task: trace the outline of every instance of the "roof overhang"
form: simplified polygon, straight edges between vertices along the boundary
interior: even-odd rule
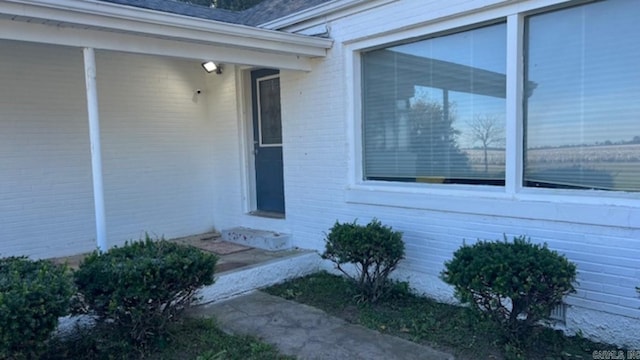
[[[310,59],[325,56],[333,41],[329,39],[288,33],[173,14],[94,0],[5,0],[0,2],[0,39],[25,41],[147,54],[205,60],[213,60],[226,63],[307,71],[311,69]]]

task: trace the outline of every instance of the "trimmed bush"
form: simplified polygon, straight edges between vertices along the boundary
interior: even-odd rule
[[[143,344],[152,338],[164,335],[170,322],[176,320],[179,314],[195,300],[195,293],[200,287],[214,283],[214,269],[217,259],[215,255],[203,252],[195,248],[163,240],[153,241],[147,236],[145,240],[129,243],[122,247],[115,247],[104,253],[94,252],[84,259],[79,268],[74,274],[76,284],[90,313],[96,316],[99,324],[108,324],[114,326],[127,335],[133,343]]]
[[[57,265],[45,260],[32,261],[25,257],[9,257],[0,259],[0,358],[19,359],[39,358],[46,349],[47,341],[57,326],[59,317],[66,315],[71,297],[74,291],[73,284],[68,268],[62,265]]]
[[[455,252],[452,260],[445,263],[445,269],[440,276],[444,281],[454,286],[456,297],[463,303],[470,304],[472,308],[496,322],[504,329],[507,340],[518,340],[539,321],[548,319],[552,309],[561,304],[564,296],[575,291],[573,284],[576,277],[576,266],[558,253],[548,249],[546,245],[532,244],[526,236],[514,237],[513,242],[503,241],[480,241],[470,246],[464,245]]]
[[[342,223],[336,222],[326,237],[325,251],[322,255],[322,259],[327,259],[335,263],[338,270],[355,282],[364,300],[375,302],[386,293],[389,287],[389,275],[396,267],[400,260],[404,258],[404,245],[401,232],[393,231],[391,227],[383,225],[376,218],[365,226],[354,223]],[[355,268],[355,275],[343,267],[344,264],[352,264]]]

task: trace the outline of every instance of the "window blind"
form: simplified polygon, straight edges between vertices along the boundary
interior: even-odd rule
[[[524,180],[526,186],[540,187],[640,191],[640,93],[640,49],[636,35],[640,32],[640,22],[636,19],[640,11],[640,2],[633,0],[618,0],[598,2],[533,16],[526,18],[526,41],[525,76],[528,84],[535,84],[535,89],[529,88],[530,95],[525,101],[525,160]]]
[[[504,184],[505,75],[506,41],[505,24],[498,24],[362,53],[364,173],[366,179],[375,180],[459,183]]]

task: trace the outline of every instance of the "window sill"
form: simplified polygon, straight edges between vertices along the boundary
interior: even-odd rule
[[[570,191],[547,189],[523,189],[515,194],[507,194],[504,187],[480,186],[432,186],[390,183],[366,182],[353,185],[346,190],[346,199],[347,203],[374,205],[478,215],[585,224],[592,225],[610,226],[640,229],[640,194],[619,194],[597,191]]]

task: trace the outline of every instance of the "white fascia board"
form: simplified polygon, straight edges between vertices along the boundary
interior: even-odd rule
[[[240,47],[293,54],[309,57],[321,57],[326,55],[326,50],[332,46],[332,40],[269,30],[234,24],[139,8],[95,0],[5,0],[0,2],[0,14],[32,18],[71,24],[77,26],[96,27],[109,30],[188,41]]]
[[[201,61],[209,58],[221,63],[268,67],[291,70],[306,71],[311,71],[311,62],[310,58],[289,54],[261,51],[257,49],[248,49],[240,47],[213,45],[150,37],[142,38],[137,35],[92,29],[82,29],[30,23],[5,19],[0,19],[0,39],[43,43],[76,47],[89,47],[102,50],[108,50],[191,59]]]
[[[325,21],[326,18],[340,12],[344,13],[341,17],[390,3],[399,0],[380,0],[376,1],[368,0],[332,0],[327,2],[275,20],[259,25],[262,28],[276,30],[286,29],[293,33],[299,30],[295,25],[308,22],[312,22],[317,19],[322,19],[319,21]],[[303,26],[305,28],[310,26]]]

